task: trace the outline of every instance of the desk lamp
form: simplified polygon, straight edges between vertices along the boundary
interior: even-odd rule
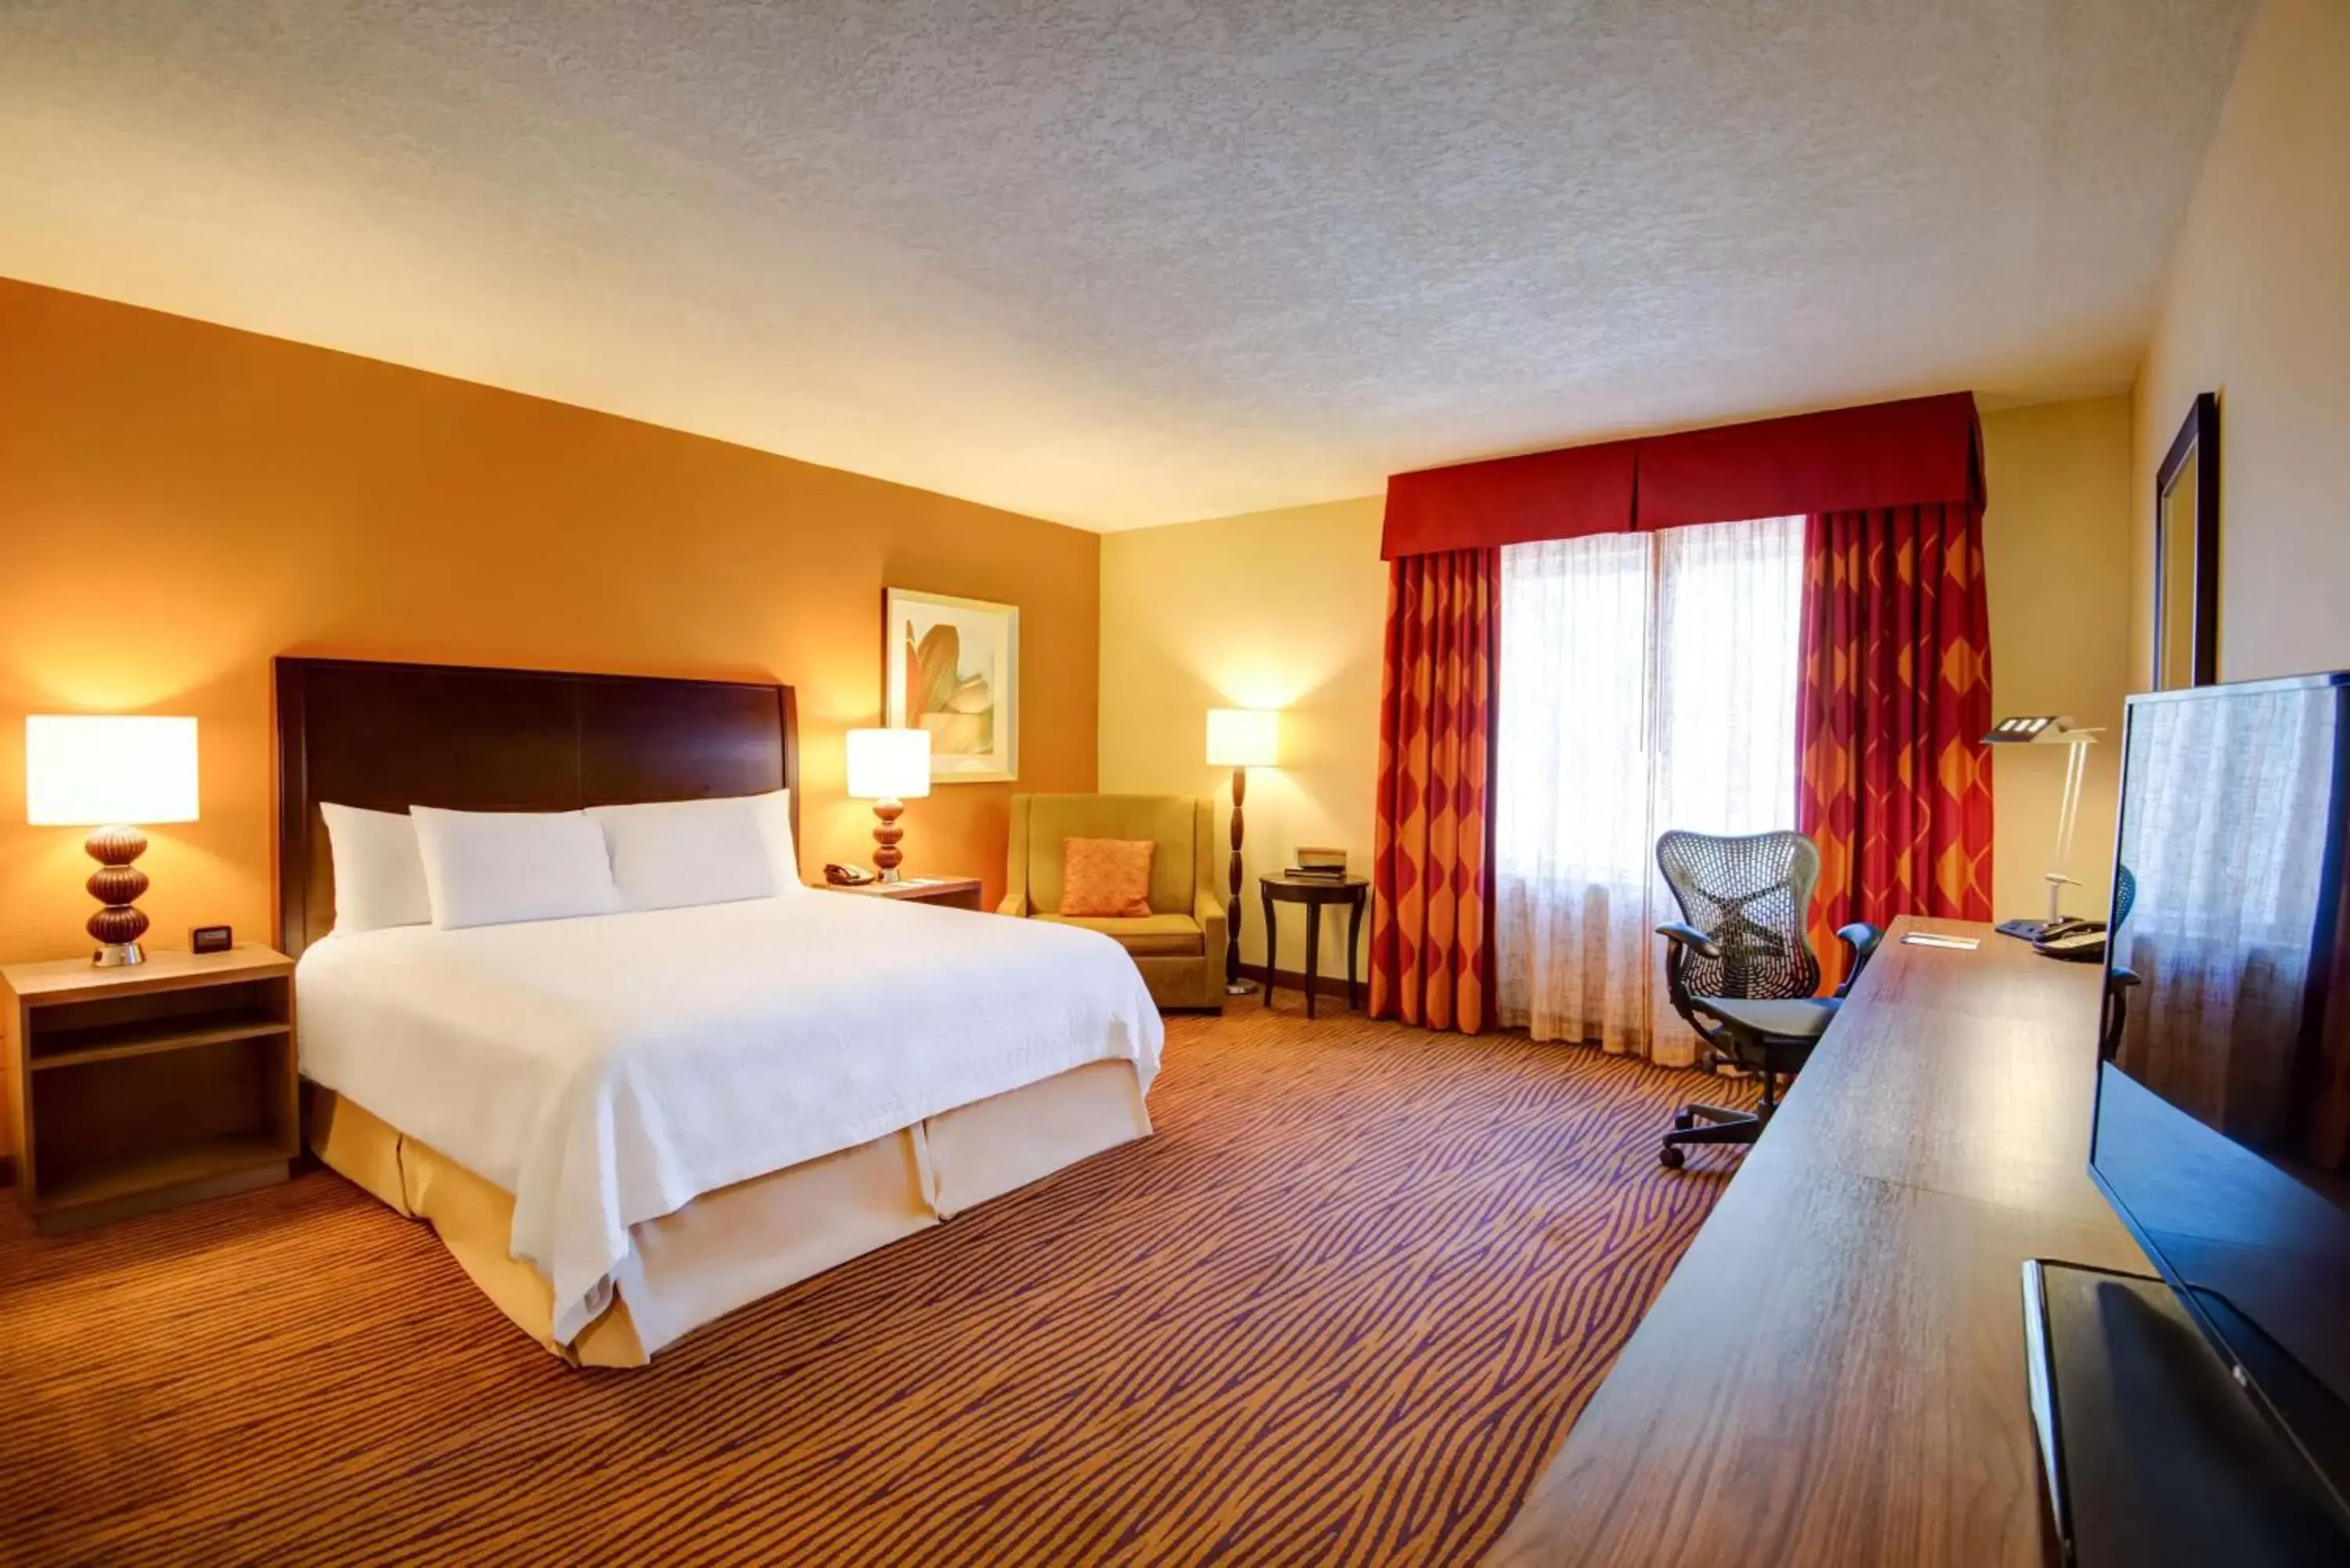
[[[2047,919],[2002,921],[1995,928],[1999,932],[2032,941],[2063,919],[2061,903],[2064,888],[2076,881],[2064,872],[2072,849],[2085,773],[2086,751],[2098,731],[2075,727],[2068,716],[2012,716],[2000,720],[1983,739],[1988,745],[2065,745],[2069,751],[2053,860],[2044,878],[2049,885]]]

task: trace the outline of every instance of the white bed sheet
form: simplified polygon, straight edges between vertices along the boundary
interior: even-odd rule
[[[634,1278],[629,1227],[680,1209],[701,1194],[880,1137],[945,1111],[1100,1060],[1131,1061],[1146,1093],[1159,1067],[1164,1029],[1138,970],[1118,943],[1083,929],[797,888],[769,900],[449,930],[411,926],[330,936],[305,952],[297,971],[301,1071],[515,1195],[513,1255],[534,1263],[555,1287],[555,1338],[567,1344]]]

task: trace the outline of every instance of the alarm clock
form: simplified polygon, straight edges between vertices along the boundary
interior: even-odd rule
[[[233,928],[225,924],[193,927],[190,933],[190,949],[195,954],[211,954],[230,951],[234,944]]]

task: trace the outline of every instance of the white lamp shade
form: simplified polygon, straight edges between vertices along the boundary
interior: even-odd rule
[[[191,717],[35,715],[26,719],[26,821],[33,826],[145,826],[197,821],[199,815],[197,721]]]
[[[1278,759],[1278,711],[1270,710],[1212,709],[1207,714],[1207,762],[1212,765],[1239,767],[1276,765]]]
[[[848,794],[860,799],[914,798],[927,796],[931,790],[931,734],[927,729],[905,728],[901,729],[852,729],[847,734],[847,786]]]

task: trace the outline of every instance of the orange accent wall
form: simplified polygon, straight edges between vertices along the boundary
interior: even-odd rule
[[[1022,607],[1021,782],[941,786],[906,810],[908,872],[978,873],[998,897],[1012,790],[1092,790],[1096,782],[1099,537],[1076,529],[554,402],[70,294],[0,280],[0,962],[71,955],[87,949],[80,829],[28,827],[24,819],[23,715],[80,711],[192,713],[200,720],[201,822],[150,830],[151,942],[182,946],[190,924],[230,920],[244,938],[271,939],[270,658],[281,652],[649,673],[775,678],[797,686],[803,743],[802,867],[870,857],[870,809],[843,796],[843,731],[879,721],[884,585],[1013,602]]]

